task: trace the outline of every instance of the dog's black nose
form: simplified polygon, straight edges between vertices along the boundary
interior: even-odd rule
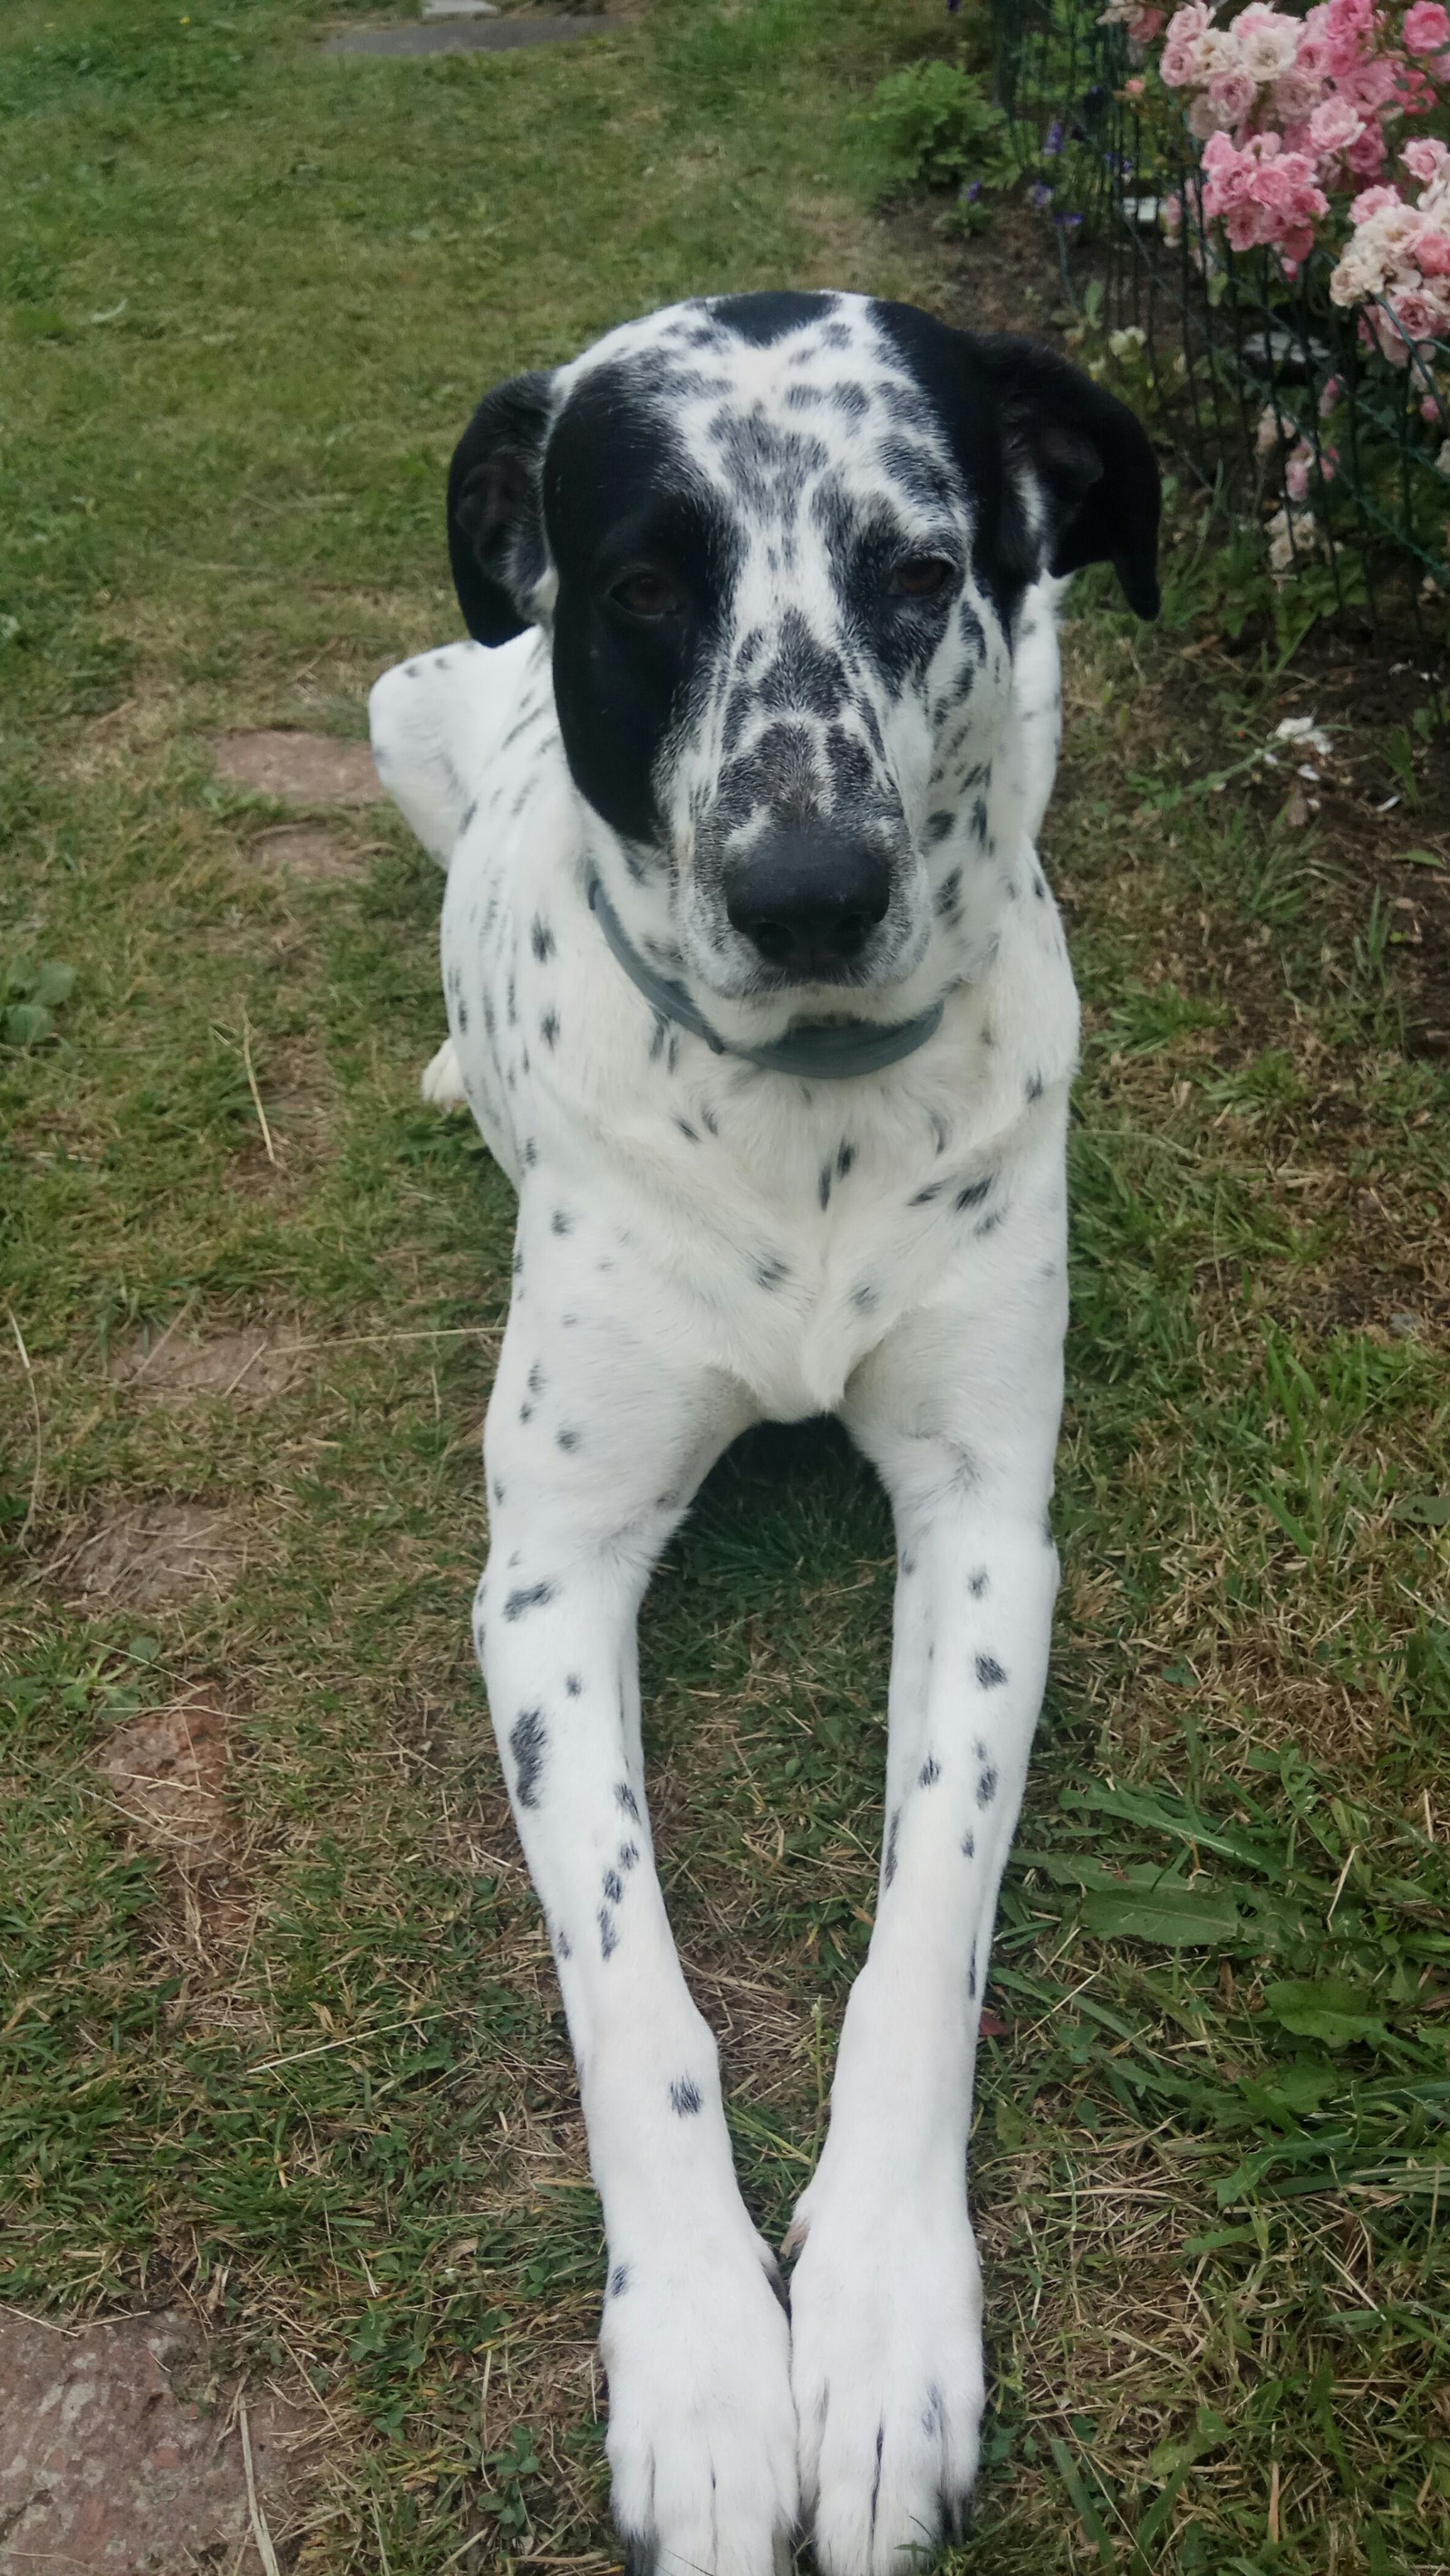
[[[731,924],[770,965],[800,981],[837,981],[844,976],[887,911],[890,893],[889,867],[884,853],[866,843],[840,840],[826,834],[769,834],[732,867],[726,886],[726,910]]]

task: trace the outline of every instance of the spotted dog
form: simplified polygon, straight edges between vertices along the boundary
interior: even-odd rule
[[[977,2028],[997,1900],[1045,1676],[1058,1565],[1048,1524],[1067,1308],[1064,1143],[1078,1009],[1058,915],[1033,847],[1059,743],[1056,579],[1107,560],[1139,615],[1155,613],[1158,479],[1146,435],[1122,406],[1049,351],[855,296],[778,293],[692,302],[617,329],[568,366],[510,381],[482,402],[456,453],[448,492],[451,562],[471,641],[403,664],[373,694],[373,742],[382,779],[447,876],[441,945],[450,1037],[425,1077],[432,1098],[463,1097],[519,1196],[513,1294],[484,1440],[492,1546],[476,1599],[475,1636],[519,1833],[546,1918],[575,2053],[609,2252],[603,2316],[614,2512],[640,2566],[767,2576],[803,2517],[828,2576],[884,2576],[959,2527],[978,2459],[982,2292],[965,2176]],[[844,2014],[825,2149],[793,2219],[789,2303],[735,2183],[714,2040],[688,1992],[662,1906],[642,1773],[636,1618],[652,1567],[711,1463],[749,1423],[837,1412],[886,1482],[899,1544],[879,1902],[868,1956]]]

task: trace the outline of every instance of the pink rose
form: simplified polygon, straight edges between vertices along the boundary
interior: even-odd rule
[[[1312,147],[1320,155],[1335,155],[1345,151],[1357,140],[1363,130],[1363,120],[1346,100],[1337,97],[1327,100],[1312,112],[1309,128]]]
[[[1344,155],[1347,167],[1355,177],[1372,179],[1383,166],[1386,155],[1386,147],[1383,134],[1377,124],[1365,127],[1356,141]]]
[[[1414,0],[1414,5],[1407,10],[1403,24],[1403,41],[1408,51],[1421,56],[1439,52],[1450,43],[1450,18],[1439,0]]]
[[[1450,233],[1431,227],[1418,235],[1411,246],[1416,264],[1424,277],[1450,277]]]
[[[1281,76],[1275,85],[1273,94],[1275,111],[1286,125],[1297,125],[1306,121],[1320,104],[1323,94],[1322,81],[1309,74],[1300,63]]]
[[[1433,138],[1423,138],[1411,142],[1404,147],[1400,155],[1403,164],[1417,180],[1427,187],[1432,184],[1450,156],[1445,143]]]
[[[1391,183],[1383,183],[1360,192],[1351,202],[1350,215],[1355,225],[1363,224],[1373,216],[1393,206],[1401,206],[1403,202],[1398,186]]]
[[[1298,72],[1318,84],[1326,76],[1329,66],[1328,60],[1329,48],[1323,35],[1305,33],[1301,36],[1296,50],[1295,67]]]
[[[1242,122],[1252,111],[1257,99],[1257,84],[1245,70],[1234,70],[1217,76],[1209,84],[1208,97],[1216,112],[1220,125],[1232,127]],[[1354,121],[1354,131],[1360,130],[1357,117]]]
[[[1412,289],[1393,292],[1388,299],[1397,320],[1408,339],[1415,342],[1433,339],[1440,317],[1435,304],[1421,292]]]

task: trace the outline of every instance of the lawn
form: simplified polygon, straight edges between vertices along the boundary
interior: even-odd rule
[[[567,356],[614,318],[691,292],[788,280],[905,293],[969,320],[958,261],[920,220],[873,214],[851,113],[885,70],[946,37],[934,0],[664,0],[575,47],[423,64],[326,57],[313,0],[9,0],[0,37],[0,961],[12,1012],[0,1018],[0,1583],[0,2301],[36,2314],[194,2309],[217,2360],[304,2403],[325,2436],[300,2564],[322,2572],[612,2566],[594,2340],[602,2245],[546,1941],[518,1859],[467,1628],[487,1532],[477,1440],[507,1294],[511,1196],[475,1136],[422,1107],[416,1078],[440,1036],[436,874],[383,807],[326,815],[330,874],[273,865],[281,807],[218,780],[211,738],[258,725],[358,737],[376,672],[457,629],[440,540],[446,458],[473,401],[500,375]],[[1052,1681],[994,1963],[972,2174],[987,2271],[993,2397],[975,2531],[953,2574],[1424,2576],[1449,2568],[1450,1624],[1448,797],[1405,675],[1356,704],[1339,668],[1234,650],[1192,508],[1177,496],[1164,626],[1147,634],[1089,589],[1069,628],[1068,764],[1044,836],[1088,1007],[1074,1150],[1074,1313],[1057,1519],[1066,1570]],[[835,2033],[875,1893],[892,1557],[885,1505],[841,1440],[814,1429],[753,1437],[715,1475],[650,1596],[642,1646],[660,1860],[690,1980],[719,2034],[745,2196],[777,2240],[821,2138]],[[178,1707],[205,1713],[206,1758],[168,1806],[127,1792],[126,1745]],[[1319,710],[1332,734],[1306,798],[1275,725]]]

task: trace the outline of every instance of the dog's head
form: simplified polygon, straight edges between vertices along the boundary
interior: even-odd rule
[[[654,889],[648,949],[710,995],[735,999],[842,985],[899,989],[923,961],[954,861],[990,855],[985,783],[1010,698],[1013,647],[1024,597],[1038,578],[1106,559],[1139,615],[1155,614],[1159,477],[1146,433],[1123,406],[1055,354],[1026,340],[958,332],[909,307],[844,295],[772,293],[690,302],[616,330],[567,368],[513,379],[483,401],[455,454],[447,498],[453,575],[470,633],[494,645],[537,623],[551,634],[558,719],[575,784],[614,837],[635,887]]]

